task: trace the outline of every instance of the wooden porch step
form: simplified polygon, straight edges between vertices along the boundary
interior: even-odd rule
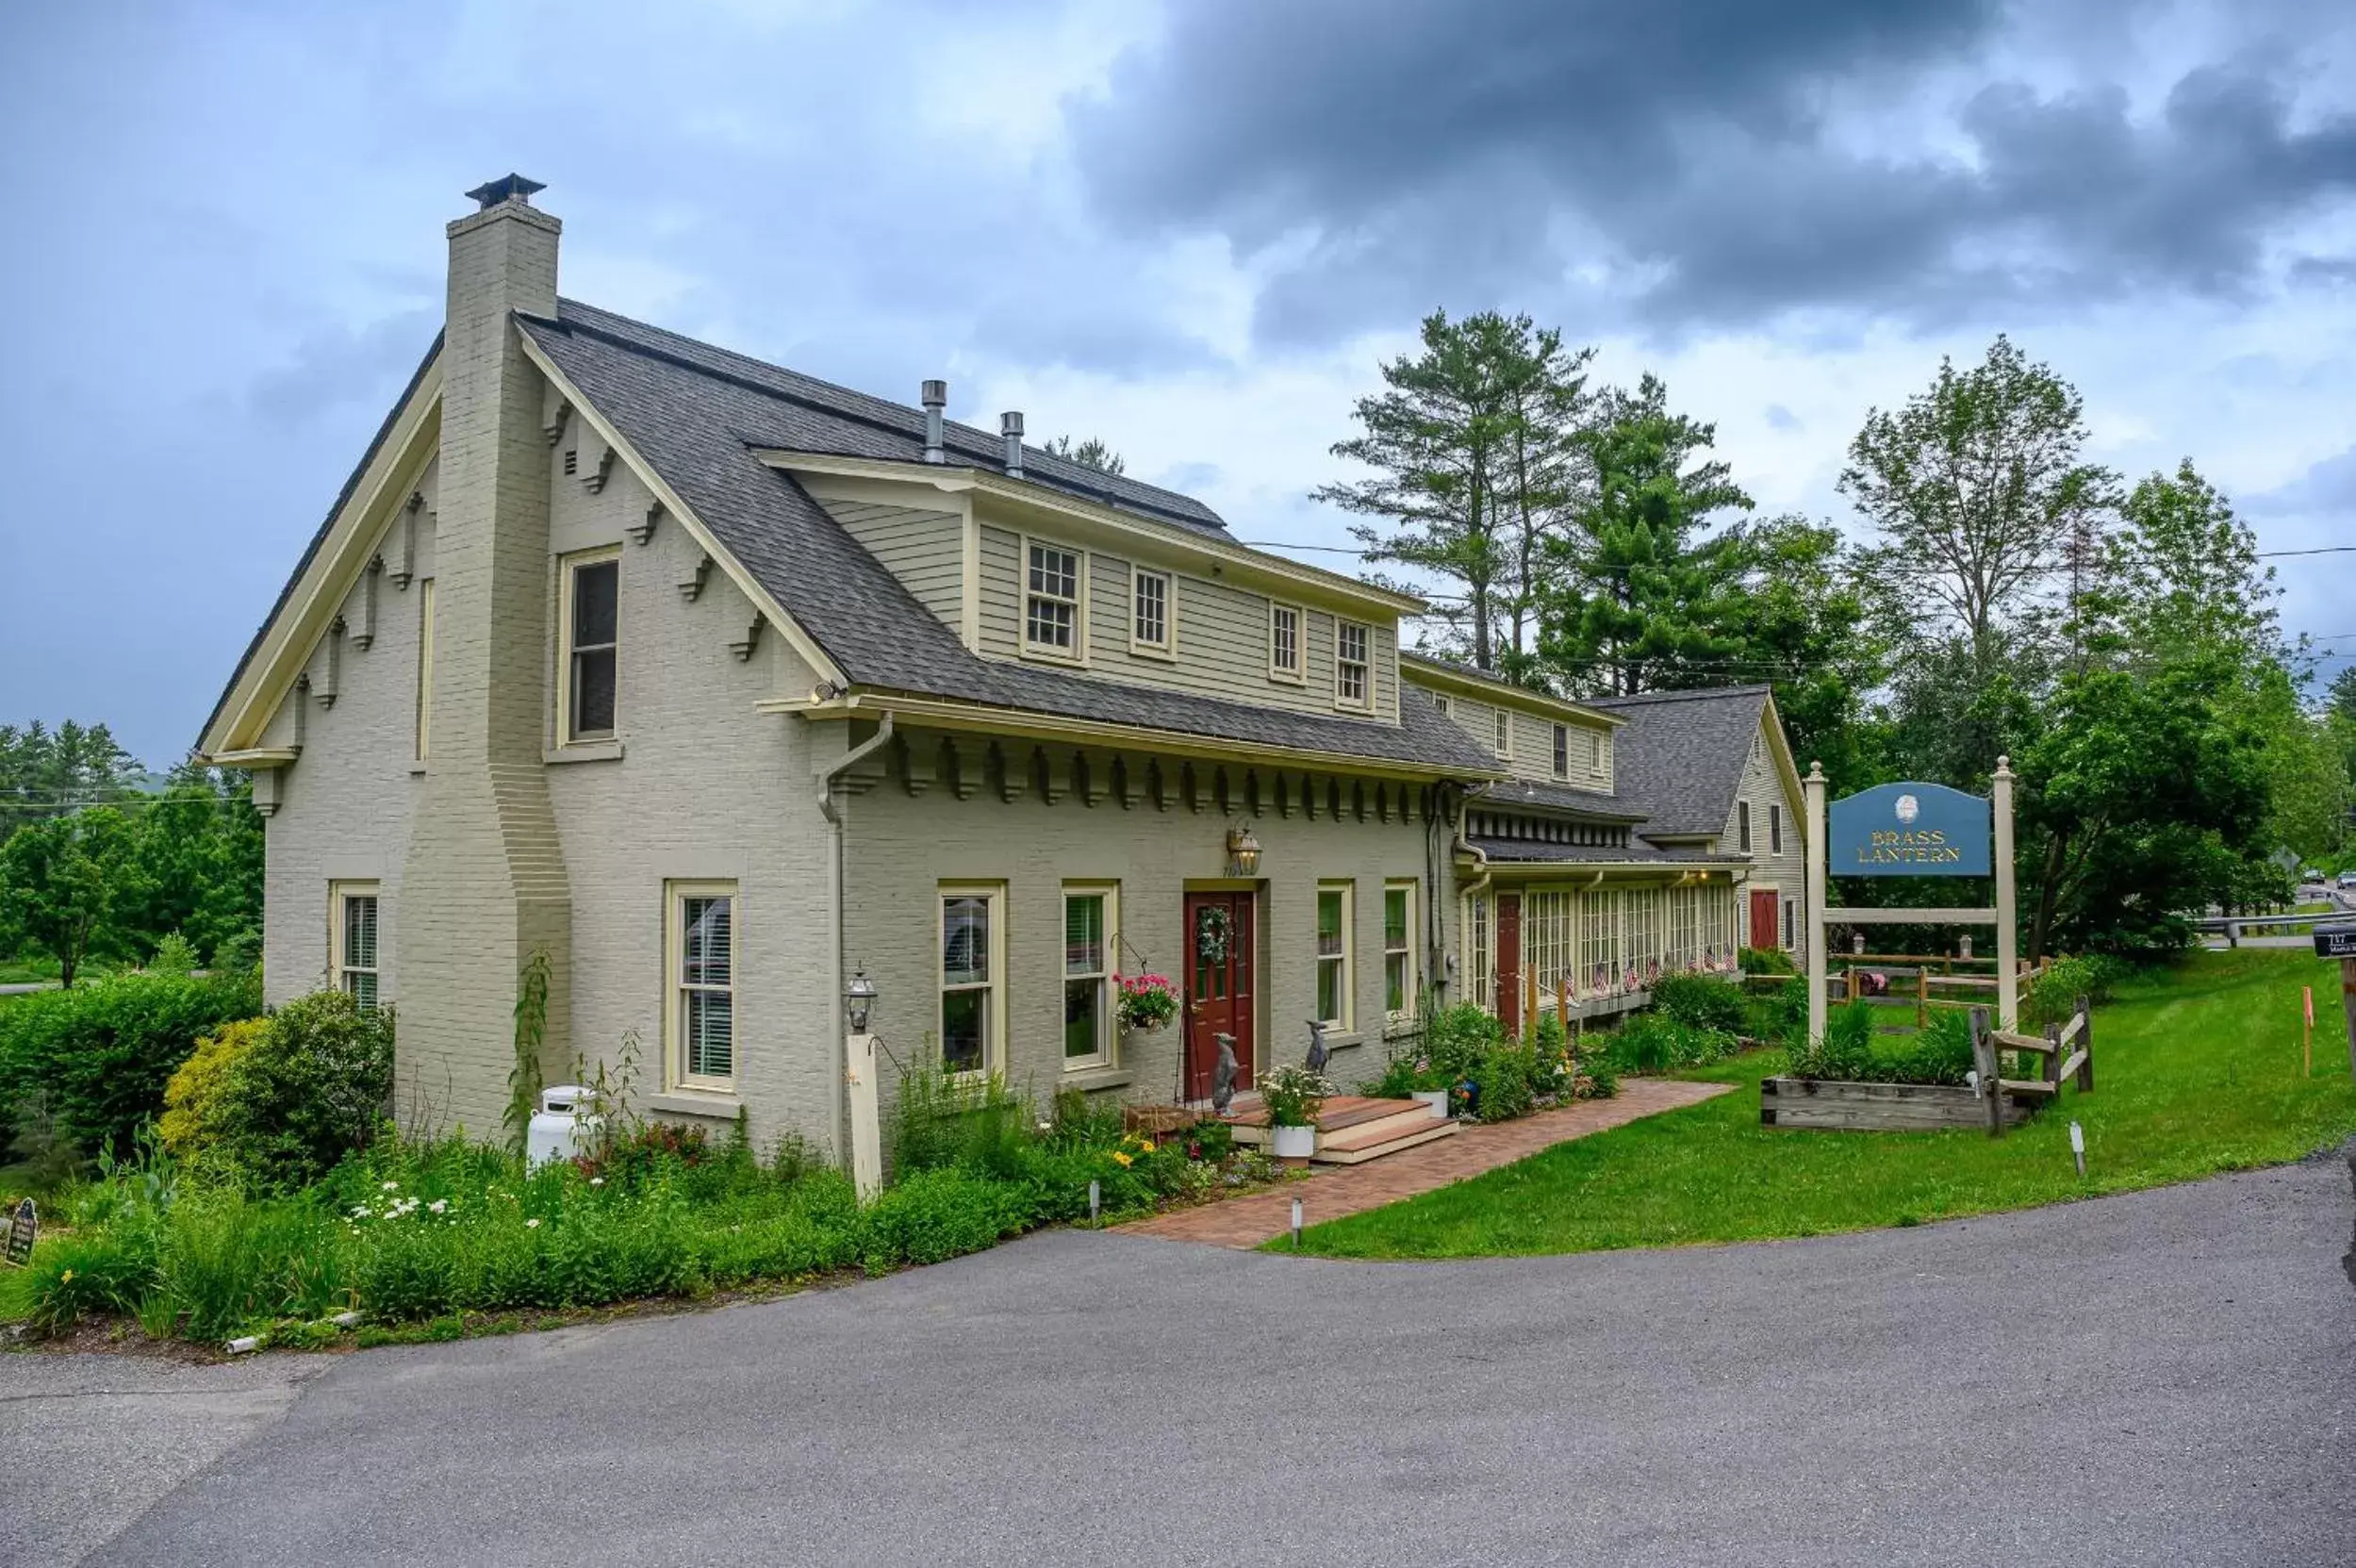
[[[1360,1164],[1457,1134],[1459,1125],[1452,1119],[1430,1118],[1427,1114],[1422,1127],[1403,1131],[1392,1131],[1386,1136],[1376,1137],[1373,1130],[1359,1130],[1329,1139],[1322,1138],[1313,1158],[1316,1163],[1347,1165]]]
[[[1381,1098],[1359,1096],[1337,1096],[1326,1102],[1315,1124],[1321,1131],[1333,1131],[1409,1111],[1429,1113],[1419,1101]],[[1263,1106],[1256,1103],[1248,1107],[1236,1109],[1230,1123],[1240,1131],[1246,1128],[1265,1129],[1268,1115]]]

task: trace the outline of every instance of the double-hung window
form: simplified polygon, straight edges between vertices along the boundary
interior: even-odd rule
[[[1492,750],[1499,758],[1510,757],[1512,744],[1512,716],[1508,710],[1499,708],[1492,711]]]
[[[1002,1065],[1004,938],[1002,884],[945,884],[939,891],[940,948],[940,1032],[943,1071],[955,1075],[985,1073]]]
[[[1173,623],[1173,577],[1167,572],[1136,569],[1132,573],[1132,650],[1165,655],[1174,651]]]
[[[1747,801],[1738,801],[1737,817],[1738,825],[1738,848],[1740,852],[1749,853],[1753,848],[1753,840],[1751,821],[1751,803]]]
[[[682,881],[667,883],[667,1059],[671,1085],[679,1088],[727,1091],[733,1087],[733,983],[738,897],[734,883]]]
[[[1769,806],[1769,827],[1770,853],[1775,855],[1783,854],[1783,815],[1781,803],[1771,802]]]
[[[1342,705],[1366,707],[1371,703],[1370,657],[1371,634],[1369,627],[1361,623],[1339,620],[1337,627],[1336,700]]]
[[[1296,606],[1273,602],[1270,607],[1269,633],[1270,674],[1277,679],[1299,683],[1303,674],[1301,623],[1301,612]]]
[[[609,740],[615,737],[618,690],[618,546],[564,557],[560,619],[563,640],[559,662],[561,717],[560,740],[565,743]]]
[[[1070,660],[1079,659],[1081,622],[1080,600],[1081,558],[1078,552],[1057,545],[1033,541],[1027,546],[1027,585],[1024,640],[1027,650]]]
[[[1319,884],[1316,897],[1315,1008],[1317,1020],[1341,1032],[1349,1031],[1351,1008],[1350,964],[1353,883],[1344,882]]]
[[[1417,982],[1414,937],[1415,883],[1411,882],[1386,883],[1384,893],[1384,972],[1386,1015],[1395,1022],[1412,1017],[1415,1012]]]
[[[1445,694],[1434,692],[1430,694],[1430,701],[1434,708],[1442,715],[1453,715],[1452,700]]]
[[[1067,1070],[1112,1065],[1114,1015],[1112,976],[1118,941],[1118,890],[1113,884],[1066,884],[1063,891],[1063,1058]]]
[[[1570,770],[1570,734],[1568,725],[1557,722],[1553,727],[1553,772],[1557,778],[1567,778]]]
[[[362,1009],[374,1009],[379,1002],[379,890],[377,883],[335,883],[330,887],[331,969],[336,986],[349,995]]]

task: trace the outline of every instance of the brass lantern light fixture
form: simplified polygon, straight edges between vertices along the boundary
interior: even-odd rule
[[[1261,847],[1249,823],[1239,823],[1228,830],[1226,842],[1232,875],[1246,878],[1255,876],[1261,850]]]

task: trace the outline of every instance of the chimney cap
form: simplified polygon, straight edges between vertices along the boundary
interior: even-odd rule
[[[530,195],[546,189],[545,185],[515,173],[465,192],[467,196],[477,201],[481,208],[487,209],[512,199],[528,206]]]
[[[930,408],[945,406],[947,399],[947,382],[943,379],[927,379],[922,382],[920,396],[923,406]]]
[[[1000,421],[1002,437],[1020,437],[1024,432],[1024,415],[1019,411],[1009,410],[1002,413]]]

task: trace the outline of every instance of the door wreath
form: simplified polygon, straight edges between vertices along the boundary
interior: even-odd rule
[[[1227,909],[1213,905],[1198,909],[1196,930],[1196,949],[1198,959],[1205,964],[1216,966],[1226,964],[1231,952],[1233,936],[1231,916]]]

